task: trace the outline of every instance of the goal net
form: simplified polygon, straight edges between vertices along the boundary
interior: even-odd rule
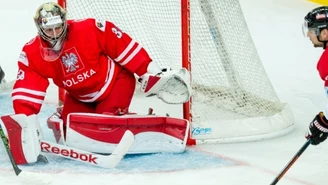
[[[137,41],[148,51],[152,59],[162,67],[170,67],[177,70],[183,66],[191,71],[193,93],[191,101],[183,106],[171,106],[165,105],[155,100],[151,100],[148,105],[146,98],[137,99],[140,95],[136,94],[132,107],[148,106],[153,107],[161,107],[157,110],[167,111],[170,116],[179,116],[191,120],[192,125],[191,138],[199,142],[235,142],[255,140],[279,136],[286,133],[292,129],[294,124],[293,116],[287,104],[280,102],[263,67],[250,34],[238,0],[184,0],[60,0],[59,3],[66,8],[69,19],[94,18],[111,21]]]

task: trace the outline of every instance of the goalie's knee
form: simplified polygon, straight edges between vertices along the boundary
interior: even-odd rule
[[[61,117],[62,107],[58,107],[60,108],[57,108],[57,112],[51,115],[47,120],[47,122],[48,128],[52,130],[53,132],[54,137],[57,143],[61,144],[65,144],[65,133],[66,133],[63,121]]]

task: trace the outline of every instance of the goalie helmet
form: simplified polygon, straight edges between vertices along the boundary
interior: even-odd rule
[[[314,31],[317,36],[318,37],[322,29],[328,28],[328,6],[322,6],[314,9],[307,14],[304,19],[303,29],[303,33],[306,37],[308,31],[312,30],[313,31]]]
[[[49,2],[43,4],[38,8],[34,17],[34,20],[40,36],[47,44],[45,48],[41,43],[41,51],[42,57],[46,60],[51,61],[56,59],[60,56],[57,55],[60,54],[67,34],[67,24],[66,11],[60,6],[54,2]]]

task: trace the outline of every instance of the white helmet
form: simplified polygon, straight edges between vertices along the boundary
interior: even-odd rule
[[[38,30],[38,33],[42,39],[48,43],[48,47],[42,48],[40,48],[44,50],[42,51],[43,57],[45,53],[46,60],[52,60],[57,59],[52,57],[52,55],[61,51],[64,42],[66,38],[67,32],[67,24],[66,11],[60,6],[57,3],[53,2],[49,2],[42,4],[37,10],[34,19],[35,23]],[[46,35],[46,30],[52,29],[55,34],[55,28],[62,28],[62,32],[60,34],[52,36],[53,37]],[[58,56],[54,56],[57,57],[58,59]]]

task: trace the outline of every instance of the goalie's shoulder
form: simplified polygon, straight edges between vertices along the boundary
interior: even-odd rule
[[[23,48],[33,47],[34,44],[39,44],[39,42],[37,42],[38,38],[38,36],[36,36],[32,38],[26,42]]]
[[[40,51],[40,46],[41,42],[39,36],[36,36],[34,37],[27,42],[26,42],[21,51],[19,58],[23,57],[22,56],[26,57],[28,55],[29,57],[34,56],[35,56],[39,55]]]

